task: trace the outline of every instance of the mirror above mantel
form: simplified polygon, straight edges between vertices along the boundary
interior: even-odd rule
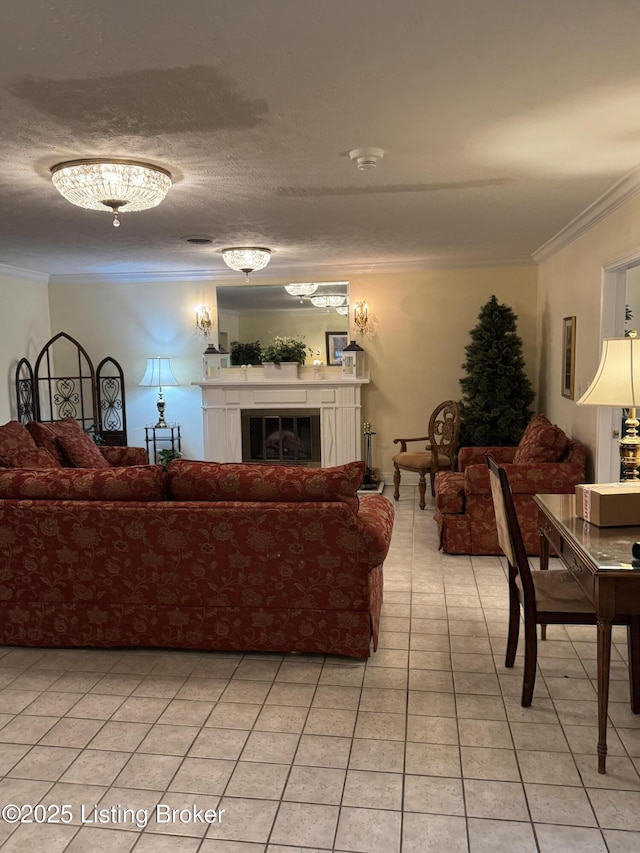
[[[236,286],[216,286],[219,344],[228,350],[233,341],[252,342],[257,340],[264,345],[269,344],[275,334],[301,337],[323,364],[326,360],[326,332],[348,332],[350,315],[337,312],[336,308],[316,307],[308,296],[291,296],[285,289],[285,285],[252,285],[240,284]],[[339,294],[344,297],[343,306],[349,307],[349,281],[344,281],[319,282],[313,297],[329,294]]]

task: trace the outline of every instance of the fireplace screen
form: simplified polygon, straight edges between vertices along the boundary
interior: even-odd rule
[[[312,467],[321,467],[320,426],[320,410],[305,409],[300,411],[244,410],[241,415],[242,427],[242,462],[301,465]]]

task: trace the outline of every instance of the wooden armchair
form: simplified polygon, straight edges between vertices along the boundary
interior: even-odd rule
[[[435,494],[434,480],[438,471],[447,469],[454,470],[456,452],[460,428],[460,410],[457,402],[449,400],[438,405],[429,418],[428,436],[415,438],[395,438],[394,444],[400,443],[402,449],[393,457],[394,471],[394,499],[399,501],[399,490],[401,479],[401,470],[411,471],[419,474],[419,505],[421,510],[425,509],[426,473],[430,473],[431,493]],[[427,442],[424,450],[410,453],[406,448],[409,442]]]

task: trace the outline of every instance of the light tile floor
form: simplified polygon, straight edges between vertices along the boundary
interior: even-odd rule
[[[318,656],[105,650],[0,648],[0,806],[15,803],[32,822],[0,822],[0,847],[5,851],[88,853],[308,853],[421,853],[565,851],[629,853],[640,849],[640,718],[629,713],[625,633],[615,628],[608,775],[598,775],[596,753],[595,628],[550,628],[548,641],[540,645],[539,672],[532,708],[519,706],[522,668],[503,669],[507,598],[502,560],[439,554],[431,507],[420,513],[411,487],[403,487],[386,572],[380,649],[366,662]]]

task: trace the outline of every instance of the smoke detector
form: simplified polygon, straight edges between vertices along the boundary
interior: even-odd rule
[[[364,147],[362,148],[354,149],[349,152],[350,159],[355,162],[358,170],[366,170],[375,168],[384,155],[384,150],[376,147]]]

